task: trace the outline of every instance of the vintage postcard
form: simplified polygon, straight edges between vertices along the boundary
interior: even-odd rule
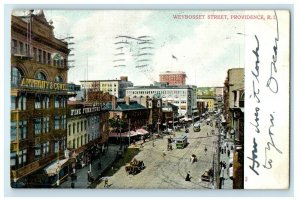
[[[122,189],[288,189],[290,181],[289,111],[290,43],[290,12],[286,10],[69,10],[34,9],[28,10],[13,10],[11,14],[11,54],[10,150],[10,183],[12,188],[65,188]]]

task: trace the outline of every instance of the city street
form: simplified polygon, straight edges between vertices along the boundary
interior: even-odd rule
[[[167,139],[170,136],[166,136],[162,139],[155,139],[154,148],[152,141],[146,142],[140,153],[136,157],[137,160],[143,160],[146,168],[136,175],[127,175],[124,167],[117,171],[108,181],[110,188],[136,188],[134,189],[143,188],[153,188],[166,189],[173,188],[181,189],[179,188],[192,189],[209,189],[213,188],[212,182],[201,181],[201,175],[207,170],[213,167],[213,154],[215,150],[213,141],[218,141],[217,128],[201,123],[201,132],[194,132],[191,126],[189,129],[188,140],[188,145],[183,149],[176,149],[173,143],[173,150],[167,151]],[[193,163],[190,162],[190,158],[193,153],[198,157],[198,161]],[[190,171],[191,181],[184,181],[188,171]],[[183,128],[181,132],[176,132],[175,137],[179,136],[184,133]],[[97,188],[104,188],[104,181],[97,186]],[[215,135],[211,134],[211,130],[215,130]],[[166,156],[162,156],[164,152]]]

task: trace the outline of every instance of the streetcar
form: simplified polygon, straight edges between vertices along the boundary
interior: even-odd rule
[[[183,149],[185,146],[186,148],[187,142],[188,144],[187,140],[187,138],[188,140],[187,135],[184,134],[174,139],[176,146],[177,149]]]

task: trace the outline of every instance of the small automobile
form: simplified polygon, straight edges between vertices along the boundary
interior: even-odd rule
[[[193,131],[195,132],[199,132],[201,130],[200,127],[200,123],[195,123],[193,127]]]

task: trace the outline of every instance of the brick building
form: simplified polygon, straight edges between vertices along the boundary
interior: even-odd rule
[[[65,42],[54,37],[52,22],[47,22],[42,9],[35,15],[31,9],[26,16],[11,16],[11,134],[10,164],[11,172],[11,180],[12,186],[17,187],[18,182],[30,187],[44,185],[48,183],[47,177],[40,177],[43,168],[55,161],[64,158],[64,150],[66,149],[67,131],[67,101],[70,95],[67,73],[68,73],[67,58],[70,51],[66,42]],[[61,169],[62,171],[64,163],[62,164]]]
[[[159,76],[159,82],[166,82],[170,84],[168,85],[185,85],[186,83],[186,73],[182,71],[165,71],[167,72],[160,73]]]

